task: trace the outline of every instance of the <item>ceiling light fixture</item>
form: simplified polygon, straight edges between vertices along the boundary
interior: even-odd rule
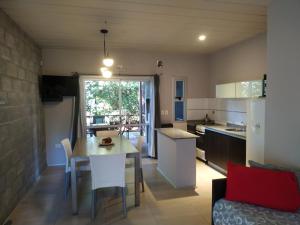
[[[205,36],[207,35],[202,35],[204,34],[200,35],[199,35],[198,39],[201,41],[205,41],[207,37]]]
[[[105,70],[102,72],[102,76],[105,78],[111,78],[112,76],[112,72],[111,71],[107,69],[108,70]]]
[[[100,69],[101,73],[104,78],[110,78],[112,76],[112,72],[106,67],[101,67]]]
[[[108,70],[108,68],[104,66],[100,68],[100,72],[103,73],[103,72]]]
[[[102,29],[99,31],[103,34],[104,40],[103,44],[104,52],[104,57],[102,61],[102,62],[104,66],[105,67],[101,67],[100,70],[104,78],[110,78],[112,75],[112,73],[108,68],[113,66],[114,62],[114,61],[110,56],[109,58],[109,53],[106,46],[106,35],[108,34],[108,30],[106,29]]]
[[[105,57],[102,62],[103,62],[104,65],[108,67],[111,67],[113,65],[114,61],[112,58]]]

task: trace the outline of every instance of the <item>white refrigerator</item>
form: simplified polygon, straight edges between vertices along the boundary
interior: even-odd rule
[[[252,160],[260,163],[264,163],[264,159],[265,137],[265,98],[258,98],[256,99],[249,99],[247,103],[247,120],[246,143],[246,160],[248,166],[248,160]]]

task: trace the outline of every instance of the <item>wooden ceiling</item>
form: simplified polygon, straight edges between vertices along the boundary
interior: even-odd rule
[[[0,7],[18,24],[43,48],[63,48],[96,49],[102,48],[102,37],[98,31],[105,26],[103,21],[107,21],[107,27],[109,31],[109,47],[117,49],[132,49],[154,51],[163,51],[183,53],[210,53],[245,39],[266,31],[267,6],[271,0],[0,0]],[[200,34],[206,34],[208,39],[204,42],[200,42],[196,39]]]

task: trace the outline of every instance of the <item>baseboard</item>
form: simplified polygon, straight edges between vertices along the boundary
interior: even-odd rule
[[[227,171],[213,163],[209,161],[208,160],[208,165],[219,172],[226,176],[227,175]]]

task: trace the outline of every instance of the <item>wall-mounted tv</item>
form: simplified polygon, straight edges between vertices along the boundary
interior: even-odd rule
[[[41,98],[42,102],[62,101],[64,96],[78,96],[79,88],[79,81],[78,76],[75,75],[71,76],[62,76],[42,75],[40,78],[40,88]]]

